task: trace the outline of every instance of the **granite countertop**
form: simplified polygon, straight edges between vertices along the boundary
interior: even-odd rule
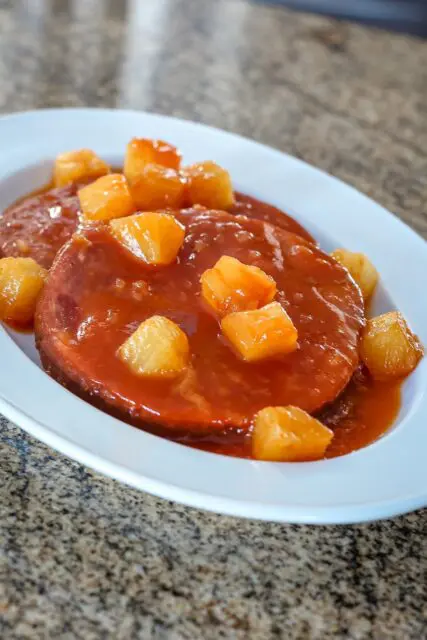
[[[52,451],[0,417],[0,530],[1,550],[0,609],[2,638],[24,639],[170,638],[177,639],[246,638],[418,640],[427,637],[427,511],[368,525],[317,528],[252,522],[200,512],[146,495],[98,475]],[[386,33],[242,0],[37,0],[0,0],[0,112],[7,112],[51,106],[101,106],[146,109],[204,122],[240,133],[292,153],[349,182],[396,213],[420,233],[427,237],[427,123],[427,43],[411,37]]]

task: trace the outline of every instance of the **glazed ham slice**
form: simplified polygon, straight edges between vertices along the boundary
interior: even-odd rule
[[[105,225],[79,230],[61,251],[54,264],[38,306],[35,325],[37,345],[45,368],[52,376],[87,400],[130,423],[142,426],[148,423],[161,425],[170,431],[193,434],[211,433],[230,427],[248,428],[254,414],[265,406],[295,405],[311,413],[334,400],[347,384],[358,365],[358,340],[364,321],[364,306],[360,292],[344,268],[308,241],[268,223],[220,212],[188,212],[176,215],[185,228],[185,240],[175,263],[155,269],[136,257],[113,237]],[[245,362],[238,358],[221,332],[218,319],[204,302],[200,292],[200,276],[224,255],[229,255],[246,264],[257,266],[274,279],[277,285],[276,301],[286,310],[298,331],[298,349],[284,356],[254,363]],[[169,318],[185,332],[189,341],[191,365],[179,378],[163,380],[140,379],[117,356],[117,350],[144,320],[155,315]]]

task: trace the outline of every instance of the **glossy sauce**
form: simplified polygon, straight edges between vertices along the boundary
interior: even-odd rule
[[[69,240],[79,224],[80,205],[77,191],[90,181],[82,180],[63,187],[56,188],[49,184],[18,200],[6,209],[0,217],[0,257],[14,256],[31,257],[40,265],[49,269],[57,253],[64,243]],[[291,232],[298,234],[307,239],[313,240],[309,233],[296,221],[275,207],[244,194],[235,193],[235,203],[229,211],[235,215],[244,215],[269,222]]]
[[[170,428],[195,432],[218,431],[228,426],[248,428],[253,415],[264,406],[294,404],[310,412],[333,400],[346,386],[358,364],[358,339],[364,320],[363,300],[346,270],[307,240],[266,223],[224,213],[187,211],[177,215],[186,227],[185,240],[176,263],[160,268],[148,267],[120,245],[103,226],[84,230],[64,250],[56,261],[40,301],[37,317],[36,332],[42,350],[51,361],[91,394],[99,397],[134,420],[149,418]],[[200,276],[224,254],[261,268],[277,283],[277,299],[288,312],[298,331],[298,350],[283,357],[248,364],[237,357],[222,335],[217,318],[209,311],[200,294]],[[156,314],[166,316],[178,324],[188,336],[192,361],[187,374],[172,381],[140,379],[116,355],[117,349],[144,320]]]
[[[52,194],[43,189],[9,207],[5,220],[8,225],[3,224],[3,235],[0,224],[0,258],[3,250],[4,255],[33,255],[42,265],[49,267],[58,249],[72,234],[76,228],[79,207],[75,187],[67,187]],[[399,411],[402,380],[385,383],[375,383],[366,373],[358,370],[340,397],[319,413],[318,417],[334,431],[334,438],[325,457],[340,456],[365,446],[377,439],[392,425]],[[208,451],[239,457],[251,458],[251,442],[250,429],[227,428],[205,436],[196,436],[191,433],[173,433],[169,430],[146,423],[142,428],[179,442]],[[236,194],[236,202],[230,213],[263,219],[311,240],[310,236],[297,222],[274,207],[243,194]],[[50,207],[61,207],[55,210],[57,215],[50,216]],[[49,219],[45,218],[48,209]],[[41,208],[45,213],[40,216]]]
[[[0,218],[0,256],[25,257],[31,257],[41,266],[46,268],[50,267],[58,251],[74,232],[79,222],[78,216],[80,208],[77,192],[79,187],[84,183],[80,183],[54,189],[48,187],[33,193],[29,197],[19,200],[4,211]]]
[[[375,382],[365,370],[360,369],[353,377],[345,391],[329,406],[315,416],[334,432],[334,436],[330,445],[326,452],[326,458],[332,458],[348,454],[370,444],[382,436],[393,424],[400,410],[402,380],[396,380],[385,382]],[[190,436],[174,439],[183,444],[214,453],[236,457],[251,459],[251,432],[231,430],[197,439]],[[167,433],[162,436],[171,438]]]
[[[319,419],[334,431],[334,437],[326,453],[327,458],[339,456],[364,447],[377,439],[393,424],[399,412],[401,400],[402,380],[395,380],[384,382],[375,382],[366,371],[361,369],[354,376],[348,387],[341,396],[329,407],[318,415]]]
[[[313,242],[316,242],[306,229],[293,218],[282,211],[278,208],[252,197],[239,192],[235,192],[235,204],[227,211],[235,215],[242,215],[260,220],[277,226],[285,230],[298,235]]]

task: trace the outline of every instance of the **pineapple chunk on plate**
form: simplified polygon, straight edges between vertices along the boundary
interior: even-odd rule
[[[171,215],[157,212],[146,212],[110,221],[111,231],[115,238],[125,247],[148,264],[159,265],[168,265],[175,260],[184,240],[185,234],[185,227]]]
[[[78,150],[59,154],[56,158],[54,166],[53,177],[54,184],[57,188],[71,183],[88,178],[95,179],[109,173],[110,169],[109,165],[102,160],[96,153],[89,149]]]
[[[120,174],[110,174],[100,178],[94,182],[80,189],[78,193],[83,217],[87,221],[105,221],[120,217],[128,216],[135,211],[134,203],[125,177]]]
[[[185,201],[185,182],[181,175],[173,169],[156,164],[148,164],[136,178],[129,181],[132,196],[138,209],[145,211],[168,208],[176,209],[183,208]]]
[[[183,171],[187,179],[187,192],[190,205],[202,205],[210,209],[228,209],[234,202],[234,197],[232,183],[228,171],[211,161],[206,161],[191,165]]]
[[[373,377],[378,380],[384,380],[406,376],[414,370],[423,355],[424,350],[417,336],[412,333],[401,313],[394,311],[369,319],[362,335],[361,346],[361,358]]]
[[[316,460],[322,458],[333,437],[333,432],[316,419],[298,407],[288,406],[286,407],[267,407],[258,412],[255,417],[252,438],[252,450],[255,459],[268,461],[291,462]]]
[[[127,144],[124,166],[124,174],[129,182],[133,182],[141,175],[148,164],[155,164],[175,170],[179,170],[181,162],[181,155],[177,148],[161,140],[156,140],[140,138],[134,138]]]
[[[241,358],[247,362],[251,362],[287,354],[297,349],[298,332],[290,318],[279,302],[273,302],[258,310],[232,313],[224,317],[221,322],[221,330]]]
[[[230,256],[222,256],[212,268],[205,271],[201,276],[202,296],[206,303],[217,313],[222,316],[232,312],[253,310],[263,306],[272,301],[276,293],[276,282],[260,268],[247,265]]]
[[[118,350],[117,355],[136,375],[151,378],[173,378],[185,370],[189,363],[190,357],[188,338],[178,325],[166,317],[156,315],[149,318],[140,324],[138,328],[124,343]]]
[[[36,303],[41,292],[48,273],[47,270],[39,266],[32,258],[10,257],[0,259],[0,320],[22,327],[28,326],[32,323],[34,315]]]
[[[365,300],[368,300],[372,295],[376,287],[378,280],[378,273],[376,269],[369,259],[363,253],[356,253],[343,249],[337,249],[331,253],[331,256],[338,262],[347,269],[359,287]]]

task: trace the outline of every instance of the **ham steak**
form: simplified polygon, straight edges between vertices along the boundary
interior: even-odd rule
[[[37,309],[35,322],[36,340],[44,367],[57,380],[93,404],[132,424],[145,427],[148,423],[176,433],[201,434],[218,432],[230,427],[247,430],[255,412],[268,405],[296,405],[312,413],[334,400],[346,386],[359,363],[358,350],[359,335],[364,323],[364,304],[359,290],[344,268],[305,238],[263,221],[221,212],[189,210],[176,215],[186,228],[185,240],[177,260],[167,267],[150,268],[118,243],[104,225],[81,228],[62,249],[55,261]],[[200,295],[200,275],[223,255],[232,256],[244,263],[257,266],[273,277],[278,286],[276,298],[287,311],[298,331],[299,349],[285,356],[257,363],[245,363],[238,358],[223,338],[217,320],[205,307]],[[117,349],[144,320],[155,314],[167,316],[184,330],[189,340],[192,364],[187,373],[174,380],[150,380],[135,376],[117,356]]]

